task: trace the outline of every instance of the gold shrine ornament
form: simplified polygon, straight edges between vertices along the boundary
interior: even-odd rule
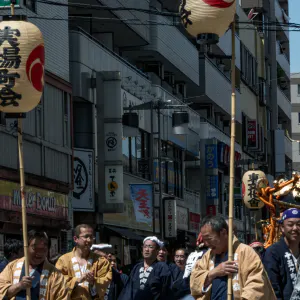
[[[44,42],[42,34],[38,27],[31,23],[26,21],[26,17],[22,16],[6,16],[0,24],[0,111],[8,113],[25,113],[30,111],[36,107],[40,102],[44,86],[44,71],[45,57]]]
[[[268,180],[264,172],[263,172],[259,170],[249,170],[243,175],[242,182],[242,193],[243,199],[245,206],[252,210],[257,210],[261,209],[264,205],[264,203],[259,199],[257,195],[257,191],[268,186]]]
[[[236,8],[236,0],[181,0],[181,5],[180,3],[179,9],[181,20],[185,28],[192,36],[197,37],[202,34],[210,34],[208,33],[216,34],[219,38],[224,34],[234,19]]]

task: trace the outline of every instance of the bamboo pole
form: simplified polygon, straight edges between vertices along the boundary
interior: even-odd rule
[[[25,267],[25,276],[29,276],[29,267],[28,246],[27,225],[26,205],[25,188],[25,181],[24,166],[23,155],[22,124],[22,119],[18,118],[18,148],[19,158],[20,180],[20,190],[21,194],[22,214],[22,218],[23,240],[24,245]],[[30,292],[30,288],[26,290],[26,300],[30,300],[31,298]]]
[[[231,71],[231,83],[232,87],[231,104],[231,129],[230,152],[230,174],[229,197],[229,216],[228,225],[229,229],[228,234],[228,261],[233,261],[233,218],[234,196],[234,173],[235,161],[234,157],[235,153],[235,117],[236,111],[235,104],[236,106],[235,85],[236,82],[235,77],[235,21],[233,21],[231,29],[231,34],[232,42],[231,40],[232,48]],[[232,284],[232,275],[229,275],[228,277],[227,300],[232,300],[233,295]]]

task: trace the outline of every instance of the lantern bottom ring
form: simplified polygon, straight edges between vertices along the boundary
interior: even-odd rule
[[[196,39],[198,44],[202,45],[206,45],[217,44],[219,41],[219,36],[217,34],[211,33],[200,33],[202,34],[198,34]]]

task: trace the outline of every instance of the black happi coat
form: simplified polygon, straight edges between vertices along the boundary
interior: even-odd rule
[[[271,246],[267,249],[263,259],[263,263],[267,272],[275,293],[277,298],[281,300],[290,300],[293,291],[297,273],[296,267],[290,251],[283,237],[279,241]]]
[[[172,299],[171,286],[172,279],[170,271],[166,263],[159,262],[155,261],[151,266],[153,268],[148,277],[143,289],[141,289],[140,276],[140,269],[144,266],[144,262],[140,262],[134,267],[126,284],[118,300],[159,300]]]

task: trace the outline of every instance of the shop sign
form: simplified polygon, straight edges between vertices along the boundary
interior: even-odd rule
[[[207,179],[206,184],[206,196],[207,200],[211,200],[218,199],[218,193],[219,195],[218,186],[218,176],[216,175],[209,175],[211,176],[206,176]]]
[[[205,147],[205,166],[207,169],[211,169],[218,168],[218,153],[217,144],[206,144]]]
[[[29,186],[26,186],[25,191],[26,205],[28,214],[38,215],[48,217],[55,219],[68,220],[68,196],[66,195]],[[5,210],[21,212],[21,200],[20,185],[16,183],[7,181],[0,181],[0,208]]]
[[[11,4],[11,0],[0,0],[0,8],[9,8]],[[20,5],[20,0],[16,0],[16,2],[15,7],[19,7]]]
[[[106,203],[116,204],[119,203],[124,203],[123,194],[123,166],[121,165],[108,165],[110,166],[105,166],[105,183],[106,199]]]
[[[74,149],[74,182],[73,199],[72,203],[74,210],[87,211],[94,211],[94,155],[93,150],[85,149]]]
[[[257,124],[256,120],[248,120],[247,123],[247,134],[248,148],[251,149],[257,149],[259,145],[258,144],[258,139]]]
[[[176,237],[177,235],[177,225],[176,206],[176,200],[174,199],[166,199],[168,200],[164,200],[165,210],[165,237],[168,238]]]
[[[200,230],[200,214],[198,214],[190,212],[189,215],[190,223],[189,221],[190,227],[190,231],[196,232],[198,234]]]
[[[177,212],[176,210],[177,216],[177,227],[178,229],[188,231],[189,229],[189,214],[188,209],[183,207],[177,206]]]
[[[206,213],[207,215],[216,216],[217,208],[216,210],[216,205],[208,205],[207,207],[207,211]]]

